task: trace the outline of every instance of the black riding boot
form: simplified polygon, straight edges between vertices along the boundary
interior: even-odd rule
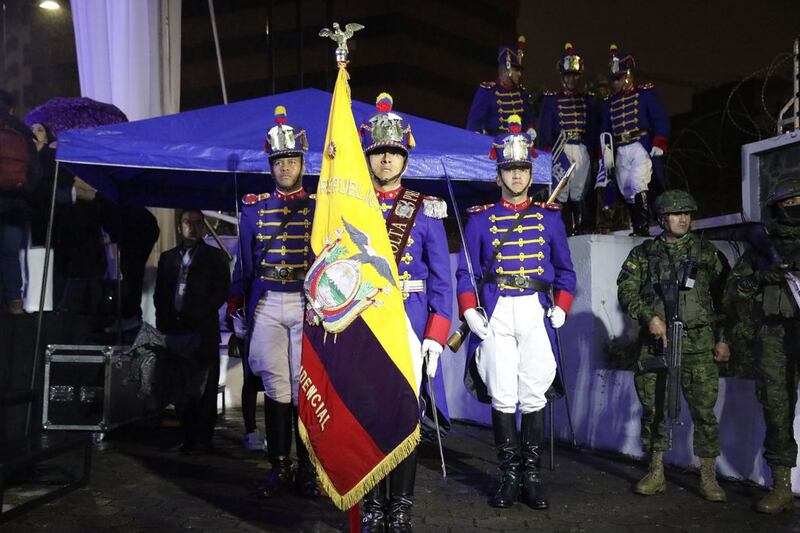
[[[300,435],[297,406],[293,406],[293,419],[296,453],[298,461],[298,466],[296,471],[294,488],[296,493],[301,497],[312,498],[320,496],[320,491],[317,483],[316,472],[304,443]]]
[[[267,419],[266,434],[269,458],[271,463],[271,469],[266,481],[259,489],[259,496],[267,498],[279,493],[288,492],[292,486],[292,463],[290,455],[292,436],[292,403],[282,403],[266,398]]]
[[[503,413],[492,409],[492,420],[495,442],[499,464],[502,475],[501,484],[495,495],[489,500],[490,506],[504,508],[510,507],[518,499],[520,488],[520,476],[521,462],[518,433],[516,427],[516,416],[512,413]]]
[[[572,213],[572,224],[570,234],[570,236],[573,236],[582,234],[584,230],[583,226],[584,222],[585,209],[584,202],[581,200],[570,202],[570,209]]]
[[[387,522],[386,517],[388,504],[386,496],[386,489],[387,479],[382,479],[375,487],[366,494],[362,500],[361,515],[361,533],[385,533]]]
[[[416,467],[416,459],[417,453],[415,449],[411,454],[398,465],[388,476],[390,493],[389,506],[389,533],[408,533],[412,532],[411,517],[411,512],[413,501]]]
[[[639,236],[649,237],[650,213],[650,208],[646,192],[641,192],[634,196],[634,204],[629,204],[629,207],[631,215],[631,222],[633,227],[633,231],[632,235]]]
[[[547,509],[549,505],[545,496],[539,470],[539,462],[544,423],[544,410],[522,415],[521,444],[522,466],[522,498],[524,502],[534,509]]]

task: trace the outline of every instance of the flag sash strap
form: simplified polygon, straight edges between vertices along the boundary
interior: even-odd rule
[[[389,240],[393,251],[396,264],[399,264],[407,243],[417,215],[424,199],[421,193],[404,188],[394,204],[386,220],[386,224]]]

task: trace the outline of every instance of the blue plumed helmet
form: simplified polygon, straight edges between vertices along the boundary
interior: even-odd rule
[[[634,57],[630,54],[622,53],[616,44],[611,44],[609,48],[609,77],[616,78],[625,75],[631,72],[635,69],[636,65]]]
[[[521,120],[520,116],[515,114],[510,116],[508,122],[509,132],[499,135],[494,139],[489,156],[490,159],[495,160],[498,168],[504,168],[515,165],[525,165],[532,168],[532,159],[538,157],[538,153],[534,149],[533,145],[534,139],[527,133],[521,131]]]
[[[291,125],[287,123],[287,113],[284,106],[277,106],[274,111],[275,125],[267,133],[264,147],[264,151],[268,156],[270,160],[279,157],[302,156],[308,149],[307,139],[305,130],[301,127],[296,125]]]
[[[572,44],[568,42],[564,46],[564,53],[560,59],[558,65],[558,69],[561,74],[574,73],[581,74],[584,68],[584,63],[581,57],[575,52]]]
[[[366,155],[383,148],[395,148],[401,150],[407,157],[410,150],[415,147],[415,140],[412,134],[410,123],[402,116],[392,111],[393,99],[389,93],[381,92],[376,99],[376,108],[378,112],[360,127],[362,145]]]
[[[521,69],[523,68],[523,61],[526,39],[524,35],[520,35],[517,40],[516,47],[512,46],[499,46],[497,52],[497,60],[499,66],[505,66],[505,68],[509,70],[513,67]]]

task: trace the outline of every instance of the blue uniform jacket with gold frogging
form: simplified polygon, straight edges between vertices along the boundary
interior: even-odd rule
[[[398,266],[399,280],[425,280],[425,292],[410,292],[404,300],[407,315],[418,338],[430,338],[444,345],[449,334],[452,312],[453,293],[449,253],[446,234],[442,220],[427,215],[428,208],[424,204],[419,210]],[[389,216],[390,211],[402,189],[387,192],[377,192],[379,204],[385,220]],[[437,199],[429,198],[422,202],[443,202]]]
[[[491,265],[491,272],[497,274],[521,274],[550,284],[553,288],[555,301],[551,303],[549,294],[540,292],[539,297],[543,306],[558,305],[568,312],[576,286],[576,280],[564,225],[559,211],[535,206],[524,215],[524,221],[514,230],[514,234],[501,246],[500,255]],[[459,306],[461,312],[476,305],[474,286],[480,286],[481,276],[486,275],[490,265],[496,244],[502,240],[505,233],[528,203],[515,206],[502,201],[496,204],[473,209],[465,228],[465,235],[475,276],[473,287],[466,263],[466,257],[462,249],[456,274]],[[484,285],[480,295],[480,301],[490,319],[500,296],[521,296],[535,293],[534,289],[523,289],[500,286],[488,280]],[[480,341],[476,335],[470,335],[469,353],[473,353]],[[549,320],[544,321],[552,342],[554,339]]]
[[[240,227],[241,248],[234,271],[229,296],[233,298],[245,298],[248,323],[251,321],[256,304],[266,291],[297,292],[303,289],[303,280],[282,280],[272,277],[263,276],[263,268],[286,269],[290,274],[295,268],[305,272],[313,260],[310,244],[311,229],[315,203],[304,191],[287,196],[280,193],[255,195],[246,195],[242,201]],[[288,215],[289,220],[272,239],[268,239]],[[309,201],[298,209],[304,199]]]

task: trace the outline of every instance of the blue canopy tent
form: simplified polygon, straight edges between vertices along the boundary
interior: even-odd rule
[[[262,151],[266,130],[273,125],[273,111],[278,104],[287,107],[289,122],[302,125],[308,133],[309,151],[306,157],[307,175],[318,176],[321,165],[331,94],[317,89],[303,89],[287,93],[149,119],[94,128],[64,131],[59,136],[57,159],[70,170],[88,182],[110,199],[121,204],[160,207],[192,207],[205,209],[234,210],[234,203],[243,193],[269,190],[265,180],[269,173],[266,155]],[[445,176],[454,181],[457,194],[465,199],[478,197],[485,203],[487,191],[494,191],[495,166],[487,157],[492,138],[408,114],[418,146],[412,153],[405,180],[410,181],[409,186],[447,199]],[[541,154],[534,164],[535,181],[547,184],[550,176],[550,154]],[[353,112],[358,125],[376,112],[373,105],[353,100]]]

